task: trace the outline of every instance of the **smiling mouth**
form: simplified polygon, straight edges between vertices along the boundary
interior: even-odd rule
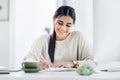
[[[58,32],[61,34],[65,34],[65,32],[61,31]]]

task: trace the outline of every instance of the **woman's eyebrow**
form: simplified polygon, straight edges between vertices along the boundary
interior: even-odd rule
[[[62,22],[63,24],[63,21],[62,20],[58,20],[58,22]]]
[[[71,23],[66,23],[69,24],[73,24]]]

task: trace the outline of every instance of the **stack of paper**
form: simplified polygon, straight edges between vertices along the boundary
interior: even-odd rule
[[[8,68],[4,66],[0,66],[0,74],[9,74],[10,72]]]

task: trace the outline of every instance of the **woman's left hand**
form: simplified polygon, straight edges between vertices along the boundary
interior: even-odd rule
[[[61,62],[55,63],[54,62],[53,67],[58,68],[62,68],[60,67],[67,68],[73,68],[74,66],[73,62],[72,61],[70,62]]]

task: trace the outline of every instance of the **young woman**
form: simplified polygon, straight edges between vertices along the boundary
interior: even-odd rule
[[[89,43],[89,41],[85,38],[81,32],[75,31],[71,31],[72,28],[75,23],[76,18],[75,9],[69,6],[60,6],[56,11],[53,18],[54,29],[52,34],[50,35],[44,35],[38,38],[34,43],[28,55],[26,57],[25,55],[24,61],[39,61],[40,65],[41,68],[46,69],[44,68],[54,67],[61,68],[59,67],[70,68],[74,68],[78,66],[80,66],[84,64],[88,64],[93,67],[97,66],[96,65],[93,59],[93,52],[92,48]]]

